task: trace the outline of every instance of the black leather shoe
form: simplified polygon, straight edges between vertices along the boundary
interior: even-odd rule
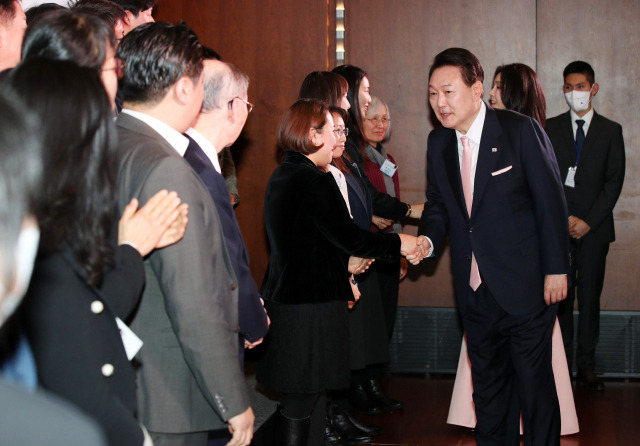
[[[379,385],[379,383],[375,380],[372,379],[367,381],[365,386],[365,390],[370,400],[374,402],[385,411],[390,411],[399,410],[404,408],[404,404],[400,401],[392,399],[386,396],[382,391]]]
[[[579,371],[576,377],[577,384],[581,387],[586,387],[591,390],[598,391],[603,391],[605,387],[604,382],[597,377],[593,370],[586,370],[584,371]]]
[[[351,443],[369,443],[373,441],[373,436],[358,428],[351,420],[347,413],[334,406],[332,406],[330,410],[330,416],[333,429],[338,433],[342,440]]]
[[[327,415],[326,419],[324,441],[324,446],[345,446],[346,444],[343,439],[340,435],[334,428],[331,418]]]
[[[348,395],[348,401],[351,407],[358,412],[365,414],[378,414],[382,412],[382,408],[377,403],[371,399],[363,386],[357,383],[352,382]]]
[[[370,435],[374,436],[379,435],[382,431],[382,427],[365,423],[364,421],[360,420],[353,415],[349,410],[344,410],[345,415],[346,415],[352,424],[362,431]]]

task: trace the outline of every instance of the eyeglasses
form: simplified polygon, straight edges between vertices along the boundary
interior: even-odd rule
[[[113,67],[109,68],[103,68],[102,71],[107,71],[114,70],[118,79],[122,79],[124,77],[125,61],[122,59],[115,57],[114,60],[115,63]]]
[[[349,129],[347,128],[343,128],[337,127],[332,131],[337,135],[335,136],[340,137],[341,135],[348,136],[349,132]]]
[[[228,108],[230,109],[232,108],[232,104],[235,99],[238,99],[242,101],[246,104],[247,108],[247,112],[250,113],[254,107],[254,105],[240,97],[237,97],[237,96],[233,98],[228,102]]]
[[[380,124],[385,125],[391,122],[391,120],[386,117],[381,117],[383,118],[365,118],[365,120],[369,121],[371,124],[376,125]]]

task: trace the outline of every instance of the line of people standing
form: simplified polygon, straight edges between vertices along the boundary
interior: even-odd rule
[[[564,239],[574,238],[577,270],[588,269],[593,258],[603,263],[613,231],[611,213],[624,177],[624,149],[620,127],[591,113],[590,98],[599,91],[592,72],[583,66],[565,72],[566,99],[578,117],[574,130],[575,161],[569,156],[566,176],[559,172],[548,140],[536,122],[487,107],[482,101],[482,66],[467,50],[451,49],[437,55],[429,75],[430,103],[444,127],[430,134],[427,202],[425,208],[400,201],[395,163],[380,144],[389,120],[389,108],[371,99],[367,74],[355,66],[334,69],[336,98],[299,99],[285,114],[278,129],[278,145],[287,153],[267,186],[265,221],[271,245],[270,264],[261,290],[273,322],[257,378],[284,395],[277,413],[278,444],[315,444],[373,440],[377,427],[361,423],[348,408],[367,413],[402,409],[402,403],[386,396],[379,386],[395,318],[401,254],[414,264],[439,252],[445,233],[451,233],[457,298],[469,340],[479,443],[494,437],[513,439],[515,415],[522,412],[525,437],[554,445],[559,425],[550,369],[550,341],[556,306],[566,292]],[[253,107],[247,95],[248,79],[230,64],[208,61],[196,36],[186,25],[150,24],[126,32],[122,22],[101,20],[81,10],[44,12],[26,32],[22,63],[6,76],[5,83],[40,120],[49,147],[42,157],[53,169],[43,177],[48,187],[35,211],[42,237],[32,285],[17,315],[32,345],[41,385],[67,398],[98,421],[111,444],[249,444],[254,423],[239,360],[244,347],[254,347],[265,335],[268,320],[248,271],[248,257],[216,163],[217,153],[236,139]],[[609,195],[595,194],[596,209],[580,201],[578,193],[594,129],[607,127],[611,138],[606,178]],[[579,381],[597,390],[603,388],[588,357],[596,347],[579,343]],[[407,217],[421,218],[420,237],[385,233],[385,228]],[[146,343],[136,358],[137,386],[129,360],[135,355],[136,338],[121,323],[124,319]],[[116,149],[111,111],[118,109],[118,95],[123,105],[117,123],[119,141]],[[587,244],[610,219],[612,228],[597,245]],[[571,209],[568,228],[557,223],[566,217],[562,183]],[[518,253],[540,267],[524,273]],[[541,387],[527,385],[534,374],[547,396],[534,395]],[[527,361],[529,350],[543,358],[542,363]],[[510,218],[520,222],[518,235],[506,223]],[[589,286],[578,273],[578,291]],[[513,368],[496,369],[496,362],[511,363]],[[515,254],[502,248],[512,244],[519,249]],[[504,417],[493,417],[496,402]],[[51,77],[56,78],[56,89],[47,88]],[[513,345],[511,357],[500,346]],[[508,386],[495,386],[496,376]],[[215,134],[206,131],[218,121]],[[90,33],[78,39],[78,29]],[[519,141],[519,131],[531,140]]]

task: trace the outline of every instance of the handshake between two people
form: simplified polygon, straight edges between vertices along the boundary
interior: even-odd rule
[[[428,256],[431,249],[431,245],[427,237],[422,235],[417,237],[409,234],[399,234],[401,242],[401,254],[406,258],[408,262],[415,266],[419,264],[424,258]]]
[[[418,265],[430,253],[431,245],[427,237],[422,235],[417,237],[412,235],[400,233],[399,235],[401,243],[400,253],[413,265]],[[352,255],[349,259],[348,268],[349,272],[356,275],[365,272],[370,266],[373,263],[374,259],[356,257]]]

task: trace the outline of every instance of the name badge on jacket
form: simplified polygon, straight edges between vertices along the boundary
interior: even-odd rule
[[[577,167],[573,166],[569,167],[566,179],[564,184],[568,187],[575,188],[575,176],[577,168]]]
[[[379,170],[384,174],[390,177],[392,177],[396,171],[397,167],[394,163],[387,159],[382,165]]]
[[[123,322],[120,318],[116,317],[116,321],[121,335],[122,340],[127,356],[127,358],[131,361],[133,358],[141,348],[143,344],[143,341]]]

